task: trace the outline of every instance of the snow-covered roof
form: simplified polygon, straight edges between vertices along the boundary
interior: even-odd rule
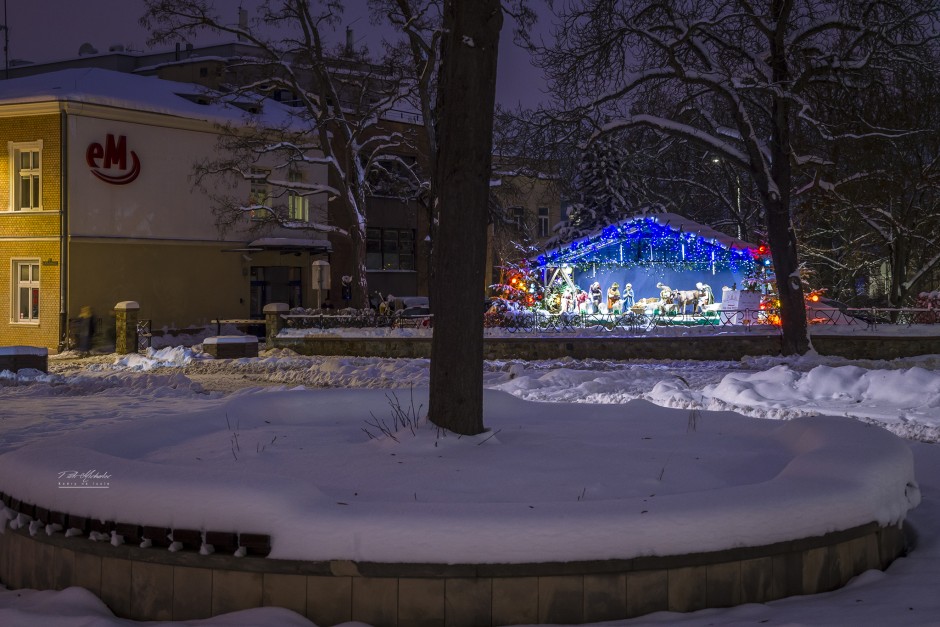
[[[676,230],[697,235],[703,238],[710,239],[728,248],[757,248],[757,245],[729,236],[714,229],[679,215],[671,213],[658,213],[635,216],[617,224],[621,224],[642,219],[653,219],[663,226],[668,226]]]
[[[57,101],[92,104],[172,116],[215,123],[238,122],[246,119],[249,114],[246,110],[233,104],[211,102],[212,92],[199,85],[165,80],[159,78],[95,68],[62,70],[0,81],[0,106],[19,104],[34,104]],[[283,126],[291,117],[290,108],[271,100],[264,100],[261,110],[263,121],[273,126]]]

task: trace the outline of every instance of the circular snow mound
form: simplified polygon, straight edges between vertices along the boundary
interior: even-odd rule
[[[427,390],[295,390],[265,388],[221,398],[194,399],[190,412],[124,419],[119,412],[95,427],[45,439],[0,456],[0,488],[12,533],[0,534],[0,554],[18,554],[29,569],[2,559],[0,578],[14,588],[88,584],[62,560],[92,559],[102,571],[98,593],[130,608],[125,615],[162,620],[161,607],[174,606],[174,619],[204,615],[206,609],[175,607],[204,595],[212,596],[212,614],[248,606],[226,606],[226,599],[281,599],[289,608],[317,597],[324,624],[395,612],[399,624],[413,623],[431,598],[433,607],[489,608],[475,624],[526,622],[566,623],[622,618],[665,609],[682,611],[752,602],[833,589],[868,568],[883,568],[906,549],[901,528],[906,513],[920,502],[909,446],[887,431],[848,419],[819,417],[781,422],[751,419],[729,412],[700,412],[662,408],[640,400],[617,405],[533,403],[496,391],[485,392],[485,434],[460,437],[437,428],[425,419]],[[197,583],[211,570],[208,589],[176,599],[175,580]],[[128,581],[121,568],[143,573],[118,591],[103,589],[107,582]],[[232,570],[250,574],[231,595]]]
[[[882,526],[897,524],[920,501],[909,446],[889,432],[848,419],[819,417],[780,422],[749,419],[736,414],[667,409],[639,400],[619,405],[535,404],[492,390],[485,395],[486,434],[460,438],[425,421],[426,391],[267,389],[194,404],[191,413],[114,422],[21,448],[0,456],[0,491],[51,510],[98,519],[162,527],[259,533],[271,536],[271,557],[287,559],[441,563],[514,563],[632,558],[730,549],[822,535],[874,522]],[[90,489],[62,484],[91,470],[109,475],[106,486]]]

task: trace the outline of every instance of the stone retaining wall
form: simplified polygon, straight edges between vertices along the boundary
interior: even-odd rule
[[[11,588],[61,589],[78,584],[100,596],[117,616],[143,620],[190,620],[263,605],[290,608],[322,626],[357,620],[379,627],[476,626],[533,623],[578,623],[620,619],[662,610],[686,612],[706,608],[765,602],[788,596],[824,592],[843,586],[850,578],[870,569],[883,569],[906,550],[903,529],[870,524],[842,532],[765,546],[699,554],[573,563],[456,565],[294,561],[168,551],[91,541],[85,538],[7,529],[0,536],[0,581]]]
[[[849,359],[883,359],[888,360],[923,355],[940,354],[940,336],[903,336],[891,335],[881,336],[861,334],[857,335],[812,335],[813,347],[821,354],[845,357]]]
[[[634,359],[733,360],[738,360],[745,356],[778,355],[782,352],[780,334],[754,334],[674,337],[554,337],[521,335],[507,338],[486,338],[484,344],[485,359],[521,359],[526,360],[557,359],[566,357],[623,360]],[[364,338],[312,335],[308,337],[277,337],[273,339],[273,347],[290,349],[300,354],[309,355],[408,358],[430,358],[431,338]],[[890,359],[927,354],[940,354],[940,336],[910,337],[862,335],[813,335],[812,340],[815,348],[820,354],[841,356],[852,359]]]

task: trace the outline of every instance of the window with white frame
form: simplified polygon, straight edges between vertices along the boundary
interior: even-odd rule
[[[538,237],[543,238],[549,236],[549,209],[546,207],[538,207]]]
[[[30,260],[26,261],[13,261],[14,289],[14,322],[29,323],[39,322],[40,284],[39,260]]]
[[[515,206],[510,208],[510,216],[512,220],[518,228],[522,228],[524,224],[524,215],[525,211],[523,206]]]
[[[41,163],[42,141],[25,143],[9,143],[11,170],[11,208],[15,211],[28,211],[41,210]]]

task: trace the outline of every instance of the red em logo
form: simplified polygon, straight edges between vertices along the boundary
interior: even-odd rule
[[[108,133],[106,137],[106,141],[104,146],[96,142],[89,145],[86,151],[86,162],[91,169],[91,173],[104,182],[117,185],[127,184],[135,180],[140,173],[140,161],[135,151],[130,151],[131,162],[131,169],[127,172],[127,158],[126,137],[122,135],[116,139],[113,134]],[[101,170],[115,170],[121,170],[123,174],[115,175]]]

